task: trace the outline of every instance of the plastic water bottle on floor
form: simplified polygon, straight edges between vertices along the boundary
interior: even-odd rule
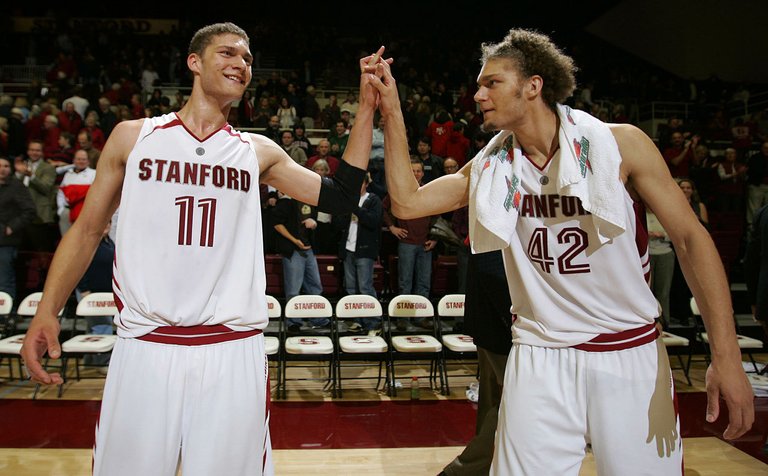
[[[479,398],[479,386],[478,382],[472,382],[468,387],[466,391],[466,396],[470,402],[477,403]]]
[[[412,378],[411,385],[411,400],[419,400],[420,398],[420,390],[418,378],[417,376],[413,376]]]

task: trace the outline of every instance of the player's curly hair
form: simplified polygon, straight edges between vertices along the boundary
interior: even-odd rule
[[[201,55],[207,46],[209,46],[214,37],[224,34],[232,34],[242,37],[249,45],[249,38],[247,34],[243,29],[231,22],[226,22],[208,25],[199,29],[193,36],[188,48],[188,55],[193,53]]]
[[[514,60],[523,79],[536,75],[541,76],[543,80],[542,98],[549,107],[554,109],[557,103],[561,103],[571,96],[576,86],[575,73],[577,69],[572,58],[564,54],[551,40],[548,36],[532,30],[520,29],[511,29],[501,43],[482,43],[481,48],[481,64],[485,64],[489,59],[506,58]]]

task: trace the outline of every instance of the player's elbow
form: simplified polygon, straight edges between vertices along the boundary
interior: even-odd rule
[[[419,214],[418,209],[412,206],[409,206],[407,202],[403,202],[393,201],[391,209],[393,214],[397,217],[403,220],[408,220],[421,217],[424,214]]]

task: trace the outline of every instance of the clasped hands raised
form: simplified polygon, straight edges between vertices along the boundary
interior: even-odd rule
[[[394,62],[393,58],[382,58],[386,47],[382,46],[373,54],[360,59],[359,64],[361,73],[360,104],[370,104],[375,108],[380,108],[382,113],[392,112],[394,107],[400,107],[398,94],[394,78],[392,75],[390,65]]]

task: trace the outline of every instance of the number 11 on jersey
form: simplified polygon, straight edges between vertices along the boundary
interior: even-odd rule
[[[202,247],[212,247],[214,242],[214,236],[217,199],[213,198],[201,198],[196,200],[194,196],[182,196],[175,199],[175,203],[179,210],[178,245],[185,246],[191,246],[195,213],[195,203],[197,200],[197,208],[200,209],[200,218],[201,222],[200,233],[200,240],[199,245]]]

